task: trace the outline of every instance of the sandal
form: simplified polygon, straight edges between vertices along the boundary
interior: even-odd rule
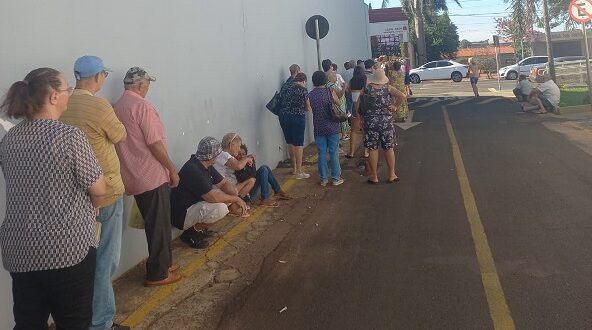
[[[395,182],[399,182],[401,180],[399,179],[401,178],[397,177],[393,179],[390,179],[386,182],[390,184],[391,184]]]
[[[369,179],[366,181],[368,184],[377,185],[379,184],[379,181],[374,181],[370,179]]]
[[[277,199],[284,200],[291,200],[294,198],[283,191],[281,191],[274,194],[274,195]]]
[[[354,155],[351,155],[347,154],[346,153],[345,158],[352,159],[354,158]]]
[[[270,207],[275,208],[279,206],[279,203],[268,198],[260,201],[259,206],[268,207]]]
[[[250,216],[250,214],[248,213],[242,214],[238,214],[230,212],[227,214],[233,217],[235,217],[246,218]]]

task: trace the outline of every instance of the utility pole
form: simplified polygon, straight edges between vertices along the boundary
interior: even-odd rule
[[[556,77],[555,70],[553,50],[550,25],[548,9],[548,0],[543,0],[543,11],[545,30],[548,61],[549,69],[549,73],[553,81],[556,81]]]

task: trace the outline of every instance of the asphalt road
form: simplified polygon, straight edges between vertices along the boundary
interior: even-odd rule
[[[370,185],[348,165],[344,174],[347,183],[339,187],[327,187],[322,201],[303,222],[317,225],[296,227],[266,259],[255,281],[227,305],[218,327],[222,329],[493,329],[491,308],[506,303],[516,329],[592,329],[592,222],[592,180],[592,157],[558,134],[547,130],[541,123],[542,117],[518,113],[517,105],[503,98],[459,99],[447,98],[432,100],[426,98],[413,103],[414,121],[422,124],[398,132],[397,171],[402,180],[394,184]],[[505,301],[488,302],[469,222],[442,108],[445,103],[458,145],[497,272],[485,275],[499,278]],[[382,179],[386,180],[385,167],[381,166]]]
[[[424,81],[419,84],[411,84],[411,88],[415,96],[441,96],[464,95],[474,95],[468,78],[464,78],[462,81],[457,83],[450,80],[444,80]],[[501,91],[510,91],[515,88],[517,82],[515,81],[502,79],[499,86],[497,79],[486,79],[484,76],[479,80],[478,85],[479,91],[481,95],[495,95],[491,93],[499,92],[501,86]]]

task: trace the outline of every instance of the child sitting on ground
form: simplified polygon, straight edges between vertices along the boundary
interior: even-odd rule
[[[255,162],[255,157],[252,155],[248,155],[248,150],[245,144],[242,144],[237,159],[242,159],[243,157],[252,156],[253,162],[249,165],[248,163],[242,170],[234,171],[238,182],[242,182],[252,178],[256,178],[256,182],[249,194],[250,198],[254,199],[259,189],[261,189],[261,200],[259,206],[274,207],[280,206],[278,203],[270,198],[269,184],[275,193],[276,199],[287,200],[293,199],[288,194],[283,191],[274,176],[271,170],[268,166],[264,165],[257,169]]]

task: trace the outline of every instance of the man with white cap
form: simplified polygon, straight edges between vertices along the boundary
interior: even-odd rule
[[[178,186],[179,178],[176,169],[169,157],[166,146],[166,139],[164,126],[155,107],[145,99],[149,89],[150,83],[157,80],[143,69],[138,67],[132,67],[127,72],[124,79],[124,93],[114,106],[116,115],[126,128],[128,136],[126,140],[115,146],[121,162],[121,172],[127,195],[134,195],[139,210],[144,219],[149,255],[146,264],[146,277],[145,286],[156,286],[170,284],[180,280],[179,267],[172,264],[170,206],[170,189]]]
[[[205,239],[213,233],[208,229],[211,225],[226,216],[231,210],[233,214],[243,215],[247,213],[248,206],[239,196],[233,184],[222,176],[213,166],[222,151],[221,143],[212,137],[205,137],[199,142],[197,152],[184,164],[179,173],[180,179],[179,186],[171,191],[171,202],[172,222],[174,226],[184,231],[180,239],[193,248],[204,248],[206,243]]]
[[[76,86],[68,102],[67,111],[59,118],[62,122],[80,128],[85,134],[99,162],[107,182],[107,195],[100,205],[97,220],[101,225],[99,244],[96,253],[96,264],[94,285],[93,308],[91,330],[120,329],[130,328],[113,323],[116,309],[112,280],[119,264],[121,244],[123,213],[123,199],[124,187],[120,172],[120,164],[115,149],[116,144],[126,139],[126,130],[122,123],[118,120],[112,107],[107,100],[95,95],[102,87],[106,77],[111,70],[104,66],[103,62],[99,57],[86,55],[77,59],[74,65],[74,73],[76,81]]]

